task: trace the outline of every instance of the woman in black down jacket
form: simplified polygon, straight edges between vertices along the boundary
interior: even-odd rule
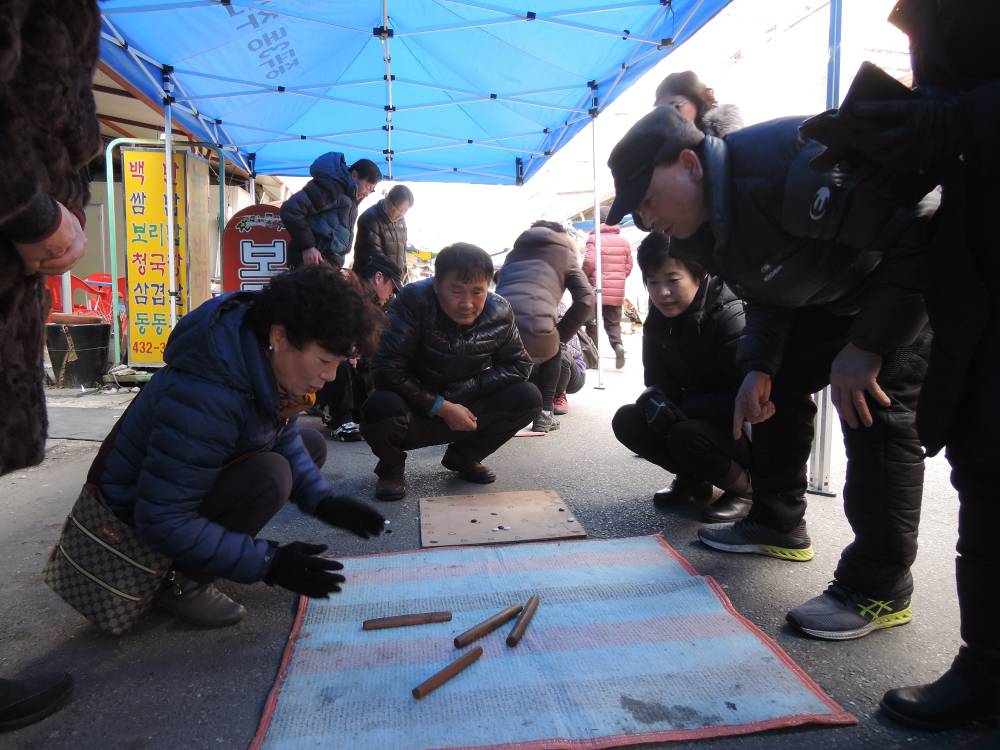
[[[744,517],[750,509],[752,489],[748,472],[751,457],[748,436],[734,440],[731,433],[734,398],[742,377],[736,365],[736,346],[745,324],[744,305],[718,277],[710,276],[699,264],[670,257],[670,240],[656,233],[648,235],[638,247],[637,259],[653,304],[644,326],[643,349],[644,380],[647,387],[636,402],[620,408],[611,423],[617,439],[632,451],[676,475],[671,487],[655,493],[653,500],[659,507],[692,500],[711,504],[701,514],[705,521],[731,521]],[[724,491],[713,503],[713,485]]]

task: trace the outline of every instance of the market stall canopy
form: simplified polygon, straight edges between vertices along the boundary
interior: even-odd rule
[[[326,151],[343,151],[349,161],[370,157],[391,180],[520,184],[641,75],[686,40],[728,4],[729,0],[545,0],[533,12],[462,0],[337,0],[104,0],[101,56],[104,62],[145,95],[170,102],[174,120],[196,136],[221,145],[235,164],[257,174],[307,175],[310,162]]]

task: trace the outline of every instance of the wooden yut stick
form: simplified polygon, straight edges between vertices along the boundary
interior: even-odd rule
[[[531,597],[521,613],[513,628],[507,638],[505,643],[510,647],[515,647],[522,638],[538,607],[540,600],[537,594]]]
[[[477,646],[432,676],[412,690],[414,698],[419,699],[425,696],[461,672],[474,662],[483,654],[482,646]]]
[[[456,648],[462,648],[474,641],[498,628],[519,614],[523,609],[522,605],[515,604],[461,634],[454,639],[454,644]]]
[[[425,613],[417,613],[364,620],[363,625],[363,630],[372,630],[425,624],[450,621],[452,617],[452,612],[429,612]]]

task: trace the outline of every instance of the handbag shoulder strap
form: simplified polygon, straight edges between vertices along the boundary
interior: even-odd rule
[[[99,480],[122,425],[129,410],[142,394],[139,393],[132,400],[118,419],[113,427],[102,443],[100,448],[96,456],[89,469],[86,482],[94,487],[98,486]]]

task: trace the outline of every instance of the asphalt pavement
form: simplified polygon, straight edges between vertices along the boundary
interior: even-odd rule
[[[369,542],[325,526],[288,505],[261,534],[269,539],[325,542],[339,556],[419,548],[418,497],[485,491],[551,489],[559,492],[594,539],[661,533],[702,574],[715,577],[738,610],[777,642],[830,696],[859,719],[857,726],[830,728],[810,727],[649,747],[725,749],[862,748],[958,748],[989,741],[988,729],[976,728],[933,734],[908,730],[891,723],[876,710],[879,697],[889,688],[929,681],[947,669],[959,645],[954,566],[957,502],[943,457],[928,460],[912,623],[841,644],[799,637],[783,622],[786,611],[822,591],[831,577],[840,551],[852,538],[838,497],[811,496],[807,518],[817,557],[809,563],[791,563],[763,557],[715,552],[696,541],[698,508],[691,506],[663,511],[651,505],[651,493],[670,482],[670,475],[634,456],[614,439],[609,423],[615,410],[641,392],[640,333],[624,337],[629,356],[624,371],[615,371],[612,357],[604,359],[603,390],[592,370],[583,391],[570,397],[570,413],[561,418],[561,429],[543,438],[516,438],[487,462],[498,472],[497,484],[485,487],[467,485],[440,466],[443,446],[412,451],[407,466],[408,496],[401,502],[377,504],[391,522],[391,533]],[[120,414],[132,394],[78,394],[64,391],[50,393],[51,436],[44,464],[0,478],[0,675],[10,677],[28,670],[65,670],[74,673],[77,688],[72,702],[53,717],[14,733],[0,734],[0,748],[170,749],[245,748],[253,738],[291,628],[296,602],[293,594],[265,586],[222,583],[220,587],[247,607],[248,618],[236,627],[203,631],[154,613],[130,635],[119,638],[104,636],[45,587],[39,574],[103,435]],[[325,471],[339,492],[372,499],[375,461],[365,443],[332,442]],[[842,442],[834,435],[833,487],[839,491],[845,474]]]

